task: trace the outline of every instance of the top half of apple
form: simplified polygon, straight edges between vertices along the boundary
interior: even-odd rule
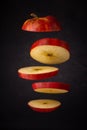
[[[38,17],[36,14],[32,13],[30,15],[34,17],[32,18],[30,18],[26,20],[25,21],[22,26],[22,30],[36,32],[46,32],[57,31],[61,31],[62,28],[59,21],[58,21],[56,17],[50,15],[42,17]]]

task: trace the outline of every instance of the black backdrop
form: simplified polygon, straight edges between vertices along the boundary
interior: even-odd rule
[[[1,42],[0,46],[1,52],[1,69],[0,74],[1,72],[0,99],[0,128],[13,129],[20,129],[20,130],[24,129],[37,128],[70,129],[78,129],[82,127],[84,129],[86,125],[86,103],[87,81],[87,51],[86,28],[86,4],[82,2],[74,2],[66,0],[67,1],[61,0],[23,0],[25,1],[19,0],[21,1],[6,1],[0,6],[2,7],[0,19],[1,23]],[[71,84],[70,92],[65,94],[54,95],[50,94],[44,94],[36,93],[33,91],[31,86],[34,81],[29,81],[18,78],[17,72],[18,68],[25,66],[40,65],[45,65],[40,63],[33,60],[29,55],[29,50],[33,42],[39,39],[45,37],[54,37],[59,38],[68,42],[70,46],[71,56],[70,60],[60,65],[53,65],[60,68],[60,72],[57,76],[44,80],[40,81],[60,81]],[[43,33],[39,33],[25,32],[20,29],[23,23],[29,16],[32,12],[36,13],[40,17],[50,15],[56,16],[61,23],[63,29],[61,32]],[[33,111],[27,106],[27,102],[33,99],[38,99],[41,98],[45,98],[56,99],[62,102],[62,106],[54,112],[50,113],[40,113]]]

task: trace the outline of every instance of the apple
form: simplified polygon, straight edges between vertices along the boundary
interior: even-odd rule
[[[32,100],[28,102],[28,106],[33,110],[39,112],[51,112],[55,110],[61,106],[61,102],[57,101],[58,100],[48,99],[34,99],[36,100]]]
[[[21,78],[29,80],[36,80],[45,79],[53,76],[57,74],[59,70],[57,67],[47,66],[30,66],[28,67],[23,67],[18,69],[18,76]]]
[[[33,43],[30,49],[30,56],[35,60],[42,63],[47,64],[58,64],[63,63],[68,60],[69,60],[70,56],[70,49],[69,45],[66,41],[58,39],[59,38],[43,38],[38,40]]]
[[[68,84],[60,82],[35,82],[37,83],[33,83],[32,86],[33,90],[37,92],[44,93],[54,94],[65,93],[69,92],[70,86],[70,84]]]
[[[25,21],[22,26],[22,30],[36,32],[47,32],[56,31],[60,31],[61,30],[61,26],[59,22],[56,17],[52,16],[48,15],[50,16],[39,17],[35,14],[34,13],[30,13],[32,14],[30,15],[34,17],[26,20]]]

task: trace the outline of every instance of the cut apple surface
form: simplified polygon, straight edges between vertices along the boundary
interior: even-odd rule
[[[47,93],[54,94],[65,93],[69,92],[70,88],[70,84],[68,84],[60,82],[35,82],[37,83],[33,83],[32,86],[33,90],[40,93]]]
[[[22,26],[22,30],[36,32],[47,32],[56,31],[60,31],[62,29],[60,24],[58,20],[56,20],[58,19],[53,16],[49,16],[39,17],[35,14],[33,13],[29,14],[34,17],[26,20],[25,21]]]
[[[31,80],[36,80],[45,79],[53,76],[57,74],[59,70],[57,67],[47,66],[32,66],[28,67],[25,67],[18,69],[18,73],[19,77],[24,79]]]
[[[40,39],[34,42],[31,47],[30,52],[30,56],[35,60],[42,63],[47,64],[58,64],[63,63],[68,60],[69,60],[70,56],[70,48],[68,43],[62,40],[55,38],[44,38]]]
[[[37,100],[32,100],[28,102],[28,106],[33,110],[39,112],[51,112],[55,110],[59,107],[61,106],[61,102],[57,101],[58,100],[46,99],[35,99]]]

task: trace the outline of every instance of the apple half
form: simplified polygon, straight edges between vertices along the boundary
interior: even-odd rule
[[[62,29],[60,24],[56,17],[52,16],[49,16],[39,17],[35,14],[33,13],[29,14],[34,17],[26,20],[25,21],[22,26],[22,30],[36,32],[47,32],[56,31],[60,31]]]
[[[55,110],[61,106],[61,102],[57,101],[58,100],[48,99],[35,99],[37,100],[32,100],[28,102],[28,106],[33,110],[39,112],[51,112]]]
[[[70,88],[70,84],[68,84],[60,82],[35,82],[37,83],[33,83],[32,86],[33,90],[40,93],[44,93],[55,94],[60,94],[58,93],[62,94],[60,93],[65,93],[69,92]]]
[[[30,49],[30,56],[35,60],[41,63],[48,64],[60,64],[66,62],[68,59],[69,61],[70,55],[70,49],[69,44],[65,41],[61,40],[57,38],[43,38],[38,40],[33,43]]]
[[[21,78],[29,80],[36,80],[45,79],[53,76],[57,74],[59,70],[57,67],[47,66],[31,66],[27,67],[23,67],[19,69],[18,70],[18,76]]]

